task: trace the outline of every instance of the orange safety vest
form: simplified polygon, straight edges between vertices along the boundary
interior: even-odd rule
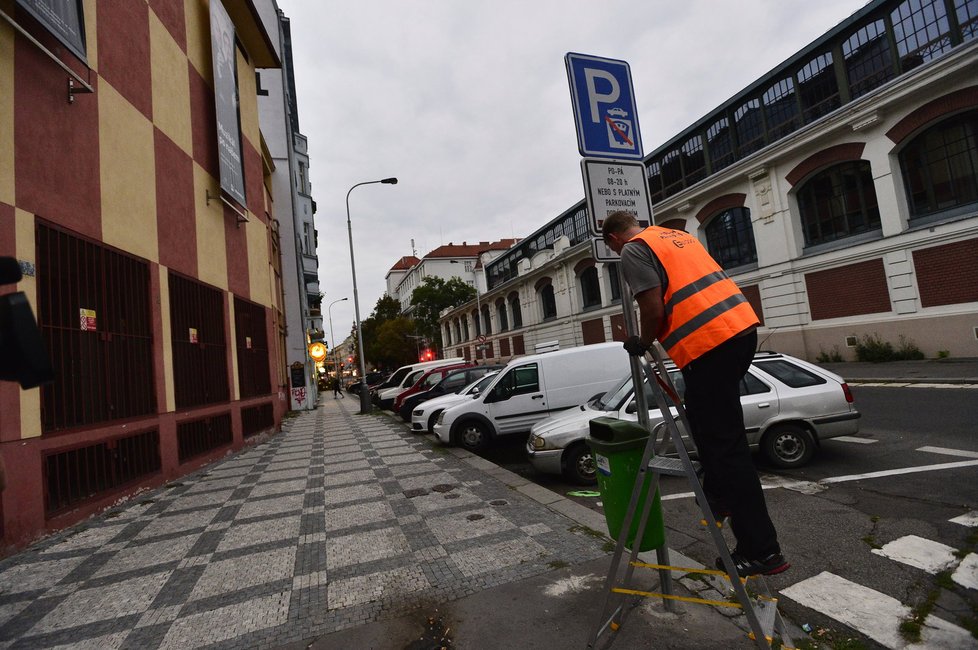
[[[759,324],[759,320],[744,295],[694,236],[682,231],[650,226],[629,241],[642,241],[650,247],[666,271],[668,282],[664,295],[664,318],[657,338],[677,365],[681,368],[726,341]]]

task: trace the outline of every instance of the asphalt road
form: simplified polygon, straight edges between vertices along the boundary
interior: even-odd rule
[[[782,590],[826,571],[896,599],[911,607],[921,604],[938,589],[934,615],[960,626],[978,619],[978,600],[972,590],[938,588],[935,576],[872,552],[876,548],[911,534],[961,550],[978,545],[971,529],[948,520],[978,508],[978,388],[855,387],[855,404],[863,415],[857,440],[825,441],[809,467],[784,471],[766,465],[761,457],[755,456],[764,484],[770,487],[765,494],[784,549],[793,566],[790,571],[770,579],[771,588]],[[684,479],[662,478],[662,494],[677,497],[664,501],[664,518],[669,531],[668,546],[707,563],[716,554],[705,530],[698,526],[699,512],[691,498],[680,496],[690,490]],[[525,435],[499,441],[482,455],[489,460],[561,494],[582,488],[555,476],[540,476],[525,459]],[[844,637],[852,632],[832,619],[786,599],[784,610],[791,619]],[[600,498],[568,497],[599,510]],[[865,640],[869,648],[879,647]]]

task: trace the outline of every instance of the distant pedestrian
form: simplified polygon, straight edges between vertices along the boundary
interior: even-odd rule
[[[338,397],[343,400],[345,397],[342,392],[342,383],[339,377],[335,377],[333,380],[333,385],[334,399]]]

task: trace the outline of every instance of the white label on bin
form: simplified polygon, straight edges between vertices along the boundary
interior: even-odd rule
[[[608,458],[602,455],[595,453],[594,456],[596,467],[599,472],[606,476],[611,476],[611,472],[610,463]]]

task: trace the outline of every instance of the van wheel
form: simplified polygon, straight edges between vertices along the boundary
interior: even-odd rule
[[[795,468],[804,466],[810,461],[815,452],[815,443],[810,433],[801,426],[793,424],[778,425],[767,433],[761,443],[762,450],[768,460],[778,468]]]
[[[469,420],[462,423],[459,427],[457,437],[458,443],[464,448],[475,453],[488,447],[489,437],[489,433],[486,426],[481,422],[474,420]]]
[[[428,420],[427,425],[427,433],[434,433],[434,427],[441,412],[441,410],[437,410],[432,413]]]
[[[569,482],[581,485],[592,485],[596,483],[596,468],[593,453],[584,443],[578,443],[564,451],[562,467],[564,476]]]

